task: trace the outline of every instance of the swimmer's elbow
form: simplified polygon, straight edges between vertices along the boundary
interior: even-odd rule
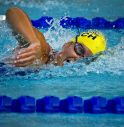
[[[11,16],[13,13],[18,13],[16,12],[21,11],[21,9],[17,7],[13,7],[9,8],[6,12],[6,14],[5,14],[7,18]]]

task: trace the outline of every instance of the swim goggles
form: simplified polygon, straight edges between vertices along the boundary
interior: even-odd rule
[[[84,47],[77,41],[78,37],[77,35],[76,37],[76,41],[74,46],[74,50],[76,53],[78,55],[82,57],[84,57],[85,51]]]

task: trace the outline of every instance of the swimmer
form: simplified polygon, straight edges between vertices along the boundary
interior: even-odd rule
[[[101,53],[101,52],[105,51],[106,47],[106,41],[102,33],[94,31],[95,32],[84,32],[70,40],[69,42],[65,43],[60,52],[54,52],[54,51],[51,46],[47,43],[43,34],[35,28],[33,27],[31,22],[29,18],[26,13],[19,8],[15,7],[13,7],[6,11],[6,18],[7,22],[12,30],[13,34],[17,40],[19,44],[17,52],[15,57],[13,61],[13,65],[17,67],[23,67],[31,65],[36,61],[39,61],[41,65],[46,64],[52,63],[55,65],[63,66],[65,61],[73,61],[77,60],[81,58],[84,58]]]

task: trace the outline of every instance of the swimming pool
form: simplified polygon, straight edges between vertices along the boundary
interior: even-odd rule
[[[7,66],[7,69],[4,74],[0,75],[0,95],[6,95],[15,98],[19,96],[24,95],[34,96],[35,98],[39,98],[48,95],[53,95],[62,98],[66,97],[70,95],[76,95],[80,96],[84,98],[88,98],[95,95],[103,96],[109,98],[117,96],[124,96],[124,84],[123,86],[124,78],[124,38],[124,31],[102,30],[106,37],[108,41],[108,50],[105,55],[100,58],[95,62],[88,65],[83,64],[81,60],[70,64],[66,63],[64,67],[56,67],[52,65],[41,67],[40,70],[36,68],[31,69],[29,68],[15,68]],[[31,0],[30,2],[21,0],[13,1],[15,0],[6,0],[5,3],[1,2],[2,6],[0,8],[0,14],[3,15],[8,7],[15,5],[20,7],[26,11],[30,15],[31,19],[37,19],[45,15],[54,17],[55,21],[54,28],[55,26],[55,30],[50,29],[47,31],[41,29],[46,37],[48,42],[58,51],[66,40],[67,41],[72,37],[77,34],[77,30],[64,29],[59,26],[58,22],[60,18],[65,16],[76,17],[80,16],[85,17],[90,19],[97,16],[104,17],[110,20],[114,20],[120,17],[124,17],[123,10],[124,12],[124,4],[122,0],[111,0],[113,1],[103,0],[102,2],[102,6],[100,1],[96,0],[84,0],[83,2],[80,0],[75,1],[71,0],[71,2],[68,0],[61,1],[53,0],[46,1],[44,0]],[[13,126],[17,126],[21,127],[24,126],[37,127],[41,126],[46,127],[50,126],[69,127],[90,127],[91,125],[95,127],[105,127],[109,126],[116,127],[124,127],[124,115],[103,114],[101,115],[79,114],[41,114],[36,113],[32,114],[1,113],[0,116],[0,126],[5,127]],[[7,29],[6,23],[0,20],[0,59],[9,55],[13,55],[11,52],[16,45],[16,40],[11,36],[9,27]],[[28,75],[21,76],[18,74],[14,74],[19,71],[25,71]],[[30,71],[35,71],[32,73],[27,73]]]

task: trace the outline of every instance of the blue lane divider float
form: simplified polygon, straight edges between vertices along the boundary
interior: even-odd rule
[[[44,17],[39,18],[41,19],[36,20],[32,20],[33,27],[34,26],[37,28],[46,28],[46,29],[50,27],[51,27],[51,26],[53,23],[53,18],[51,17],[46,16]]]
[[[74,18],[70,17],[64,17],[66,18],[61,18],[60,21],[60,26],[62,26],[62,27],[67,29],[71,28],[75,28],[90,29],[124,29],[124,19],[123,17],[121,18],[116,19],[118,20],[113,21],[109,21],[102,17],[96,17],[90,20],[83,17],[78,17]],[[52,26],[53,22],[54,24],[54,19],[51,17],[46,16],[44,17],[39,18],[41,19],[36,20],[32,20],[32,24],[37,28],[42,28],[47,29]]]
[[[98,96],[94,96],[88,99],[84,99],[80,97],[76,96],[70,96],[64,99],[59,99],[58,97],[54,96],[46,96],[39,99],[35,99],[34,97],[28,96],[21,96],[15,99],[10,98],[12,97],[4,96],[0,96],[0,112],[7,112],[26,113],[35,113],[33,112],[42,113],[89,113],[94,114],[109,113],[120,114],[124,114],[124,97],[120,96],[111,99],[107,99],[104,97]]]
[[[60,108],[61,112],[70,113],[82,113],[83,111],[83,104],[84,102],[82,98],[77,96],[70,96],[60,101]]]

